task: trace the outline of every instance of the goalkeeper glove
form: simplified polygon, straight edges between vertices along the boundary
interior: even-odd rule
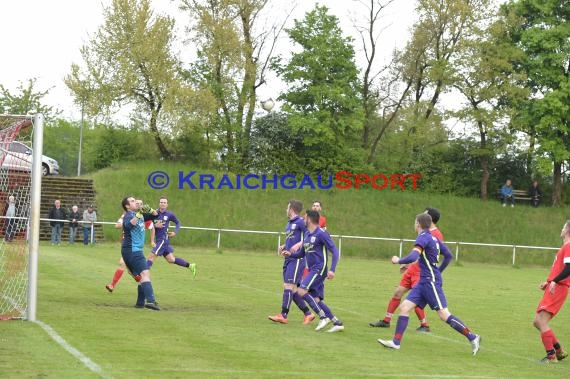
[[[140,209],[140,212],[145,213],[152,213],[154,212],[154,208],[153,210],[150,205],[146,204],[143,204]]]
[[[140,210],[139,211],[135,213],[135,217],[138,219],[142,219],[143,217],[143,215]]]

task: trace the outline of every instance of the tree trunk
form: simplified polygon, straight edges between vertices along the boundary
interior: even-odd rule
[[[562,176],[561,174],[562,162],[554,162],[553,177],[553,182],[552,205],[555,206],[559,206],[561,202],[562,182],[561,178]]]
[[[171,154],[164,144],[160,136],[157,126],[157,120],[158,110],[152,110],[150,119],[149,128],[162,157],[165,159],[171,159]]]

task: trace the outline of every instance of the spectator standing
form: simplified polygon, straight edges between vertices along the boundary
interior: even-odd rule
[[[14,218],[16,215],[15,198],[11,195],[8,199],[6,215],[6,221],[5,240],[10,243],[13,239],[15,231],[15,224],[16,220]]]
[[[539,186],[538,180],[534,180],[531,186],[528,191],[528,194],[531,198],[531,205],[534,207],[538,207],[540,200],[542,196],[542,192]]]
[[[80,213],[77,205],[73,205],[72,210],[69,215],[69,241],[70,244],[74,244],[76,239],[77,229],[79,225],[79,221],[80,221],[82,217],[81,213]]]
[[[507,179],[504,185],[502,186],[501,191],[501,196],[502,206],[505,207],[508,201],[510,203],[511,207],[514,207],[515,201],[513,190],[512,183],[510,179]]]
[[[95,243],[94,228],[94,224],[97,220],[97,215],[93,208],[93,205],[89,205],[87,209],[83,213],[83,242],[86,246],[90,241],[93,245]]]
[[[66,210],[61,207],[61,202],[58,198],[54,202],[54,206],[50,210],[48,216],[50,220],[50,225],[52,229],[51,238],[51,245],[59,245],[61,242],[61,235],[62,229],[64,225],[64,220],[67,220]]]

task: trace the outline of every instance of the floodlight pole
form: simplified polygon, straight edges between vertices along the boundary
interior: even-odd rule
[[[81,166],[82,146],[83,135],[84,117],[84,105],[85,101],[83,100],[82,99],[81,108],[81,116],[80,131],[79,148],[78,157],[77,176],[81,176]]]
[[[36,321],[37,291],[38,265],[38,252],[39,242],[41,191],[42,171],[43,137],[43,123],[44,119],[42,114],[36,114],[33,119],[33,157],[31,175],[31,198],[29,226],[28,240],[29,246],[28,295],[26,317],[27,321]]]

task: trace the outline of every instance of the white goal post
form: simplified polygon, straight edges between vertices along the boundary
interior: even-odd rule
[[[0,320],[21,319],[36,321],[37,283],[42,170],[43,136],[43,116],[39,114],[34,116],[24,115],[0,115]]]

